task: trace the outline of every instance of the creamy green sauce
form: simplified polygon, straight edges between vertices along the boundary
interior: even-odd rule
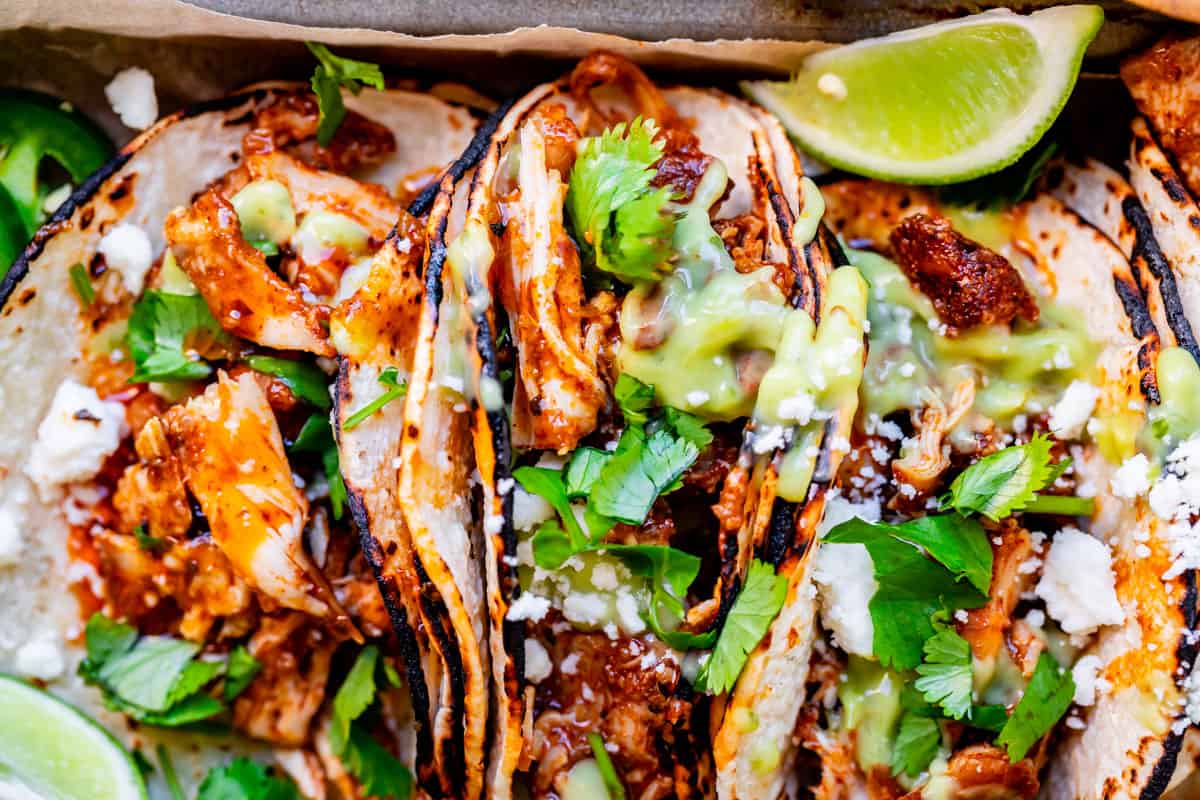
[[[838,687],[838,696],[841,702],[843,714],[841,721],[842,730],[856,732],[855,751],[857,764],[866,772],[879,765],[890,766],[896,728],[902,711],[901,699],[904,678],[872,661],[856,656],[850,656],[845,679]]]
[[[253,245],[270,244],[281,245],[288,241],[296,231],[296,214],[287,187],[279,182],[271,180],[256,180],[249,183],[233,196],[231,203],[238,216],[244,240]]]
[[[1161,403],[1148,409],[1149,424],[1143,431],[1143,448],[1161,461],[1171,449],[1194,435],[1200,430],[1200,367],[1188,352],[1179,347],[1163,348],[1158,357],[1156,371]]]
[[[1019,413],[1048,409],[1074,379],[1090,379],[1099,352],[1086,333],[1081,316],[1041,299],[1039,322],[1029,325],[1018,323],[1014,329],[998,326],[970,331],[955,337],[945,335],[929,300],[919,293],[895,264],[878,254],[849,250],[850,261],[861,270],[871,287],[869,309],[871,345],[860,398],[865,413],[883,416],[899,410],[924,407],[930,390],[948,393],[964,379],[976,380],[975,411],[1005,426]]]
[[[491,301],[484,280],[495,256],[487,226],[472,218],[449,245],[444,266],[448,289],[439,310],[438,345],[435,350],[434,378],[444,389],[463,397],[473,397],[476,390],[475,382],[470,377],[472,373],[469,348],[472,341],[470,312],[481,313]],[[481,398],[486,409],[494,412],[503,406],[503,392],[495,380],[486,377],[480,389]]]
[[[294,245],[305,261],[315,262],[324,257],[323,251],[337,249],[353,257],[369,254],[369,232],[359,223],[344,215],[322,210],[314,210],[305,215],[294,235]],[[304,251],[311,249],[317,252],[306,258]]]

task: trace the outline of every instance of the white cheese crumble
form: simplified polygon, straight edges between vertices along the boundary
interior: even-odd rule
[[[126,289],[130,294],[139,295],[144,287],[145,277],[153,262],[153,254],[149,238],[143,229],[136,225],[128,223],[120,223],[107,231],[100,241],[98,251],[104,258],[105,264],[119,274]]]
[[[619,582],[616,569],[611,563],[596,563],[592,570],[591,577],[592,584],[598,589],[604,591],[611,591],[617,589]]]
[[[1074,704],[1081,706],[1092,706],[1096,701],[1098,685],[1098,677],[1102,664],[1101,659],[1095,655],[1087,655],[1080,658],[1072,668],[1072,677],[1075,685]]]
[[[537,684],[549,677],[553,669],[549,655],[541,643],[533,639],[526,639],[524,643],[525,659],[525,677],[532,683]]]
[[[785,398],[779,402],[777,412],[780,419],[793,420],[799,424],[806,424],[812,420],[816,411],[815,398],[809,393],[801,391],[790,397]]]
[[[48,681],[55,679],[64,673],[65,663],[61,647],[51,634],[39,635],[24,644],[16,651],[14,666],[17,673],[23,676]]]
[[[541,597],[530,592],[524,592],[509,607],[506,618],[511,621],[519,621],[523,620],[536,621],[543,619],[550,608],[550,602],[547,598]]]
[[[773,451],[785,445],[789,431],[782,426],[774,425],[760,427],[756,432],[753,441],[753,451],[757,454],[764,454]]]
[[[542,522],[555,517],[555,512],[552,506],[542,497],[528,492],[521,487],[517,485],[513,498],[513,521],[514,529],[519,531],[531,530]]]
[[[1190,520],[1200,511],[1200,437],[1195,437],[1182,443],[1169,454],[1164,472],[1151,488],[1148,497],[1150,507],[1155,514],[1168,523],[1165,534],[1172,555],[1172,565],[1163,575],[1164,579],[1174,578],[1188,569],[1200,568],[1200,533]]]
[[[1042,576],[1035,589],[1037,595],[1044,600],[1048,614],[1059,622],[1064,631],[1073,635],[1088,635],[1102,626],[1120,624],[1124,619],[1124,612],[1117,598],[1110,550],[1103,542],[1077,529],[1068,527],[1058,532],[1053,539],[1048,553],[1045,558]]]
[[[94,389],[67,378],[57,389],[46,417],[41,422],[25,471],[34,482],[44,500],[55,495],[53,489],[59,485],[90,478],[98,472],[106,458],[116,450],[127,430],[124,405],[116,402],[101,400]]]
[[[832,633],[835,643],[848,653],[869,657],[873,652],[873,624],[869,612],[869,603],[878,586],[874,578],[874,567],[866,547],[861,544],[836,544],[822,543],[817,551],[813,574],[813,579],[818,589],[822,623]]]
[[[1078,437],[1092,414],[1101,393],[1097,387],[1080,380],[1074,380],[1068,387],[1058,402],[1050,408],[1049,428],[1059,439],[1069,439]]]
[[[118,73],[106,86],[104,91],[109,103],[124,125],[135,130],[144,130],[154,123],[158,115],[158,109],[153,76],[147,70],[137,67],[130,67]]]
[[[579,653],[571,653],[564,658],[560,665],[560,670],[563,674],[570,675],[574,675],[577,671],[578,664],[581,657]]]
[[[563,601],[563,614],[568,621],[579,625],[596,626],[605,622],[608,615],[608,604],[602,596],[594,593],[572,592]]]
[[[686,402],[693,407],[698,407],[707,402],[710,398],[709,393],[703,390],[694,390],[688,392],[685,397]]]
[[[19,563],[23,544],[21,528],[23,522],[22,515],[18,510],[5,506],[0,506],[0,566],[12,566]]]
[[[1142,453],[1138,453],[1124,461],[1120,468],[1114,474],[1110,482],[1112,493],[1118,497],[1129,499],[1142,495],[1150,488],[1149,474],[1150,470],[1150,465],[1146,455]]]

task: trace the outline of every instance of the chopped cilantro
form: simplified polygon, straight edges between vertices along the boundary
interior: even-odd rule
[[[655,174],[654,165],[662,156],[663,148],[655,139],[658,130],[653,121],[637,118],[627,125],[622,123],[608,129],[600,136],[583,139],[578,146],[578,154],[570,175],[566,204],[575,238],[586,261],[594,262],[598,268],[627,283],[656,280],[668,270],[675,219],[671,206],[672,194],[670,188],[651,189],[650,184]]]
[[[194,351],[186,350],[186,340],[199,332],[223,339],[225,335],[204,299],[198,295],[181,295],[150,289],[134,306],[129,320],[126,340],[134,360],[135,369],[130,382],[199,380],[209,375],[211,368]]]
[[[333,437],[332,428],[326,415],[318,413],[310,416],[305,422],[290,449],[294,452],[308,452],[320,454],[324,471],[328,482],[330,503],[335,521],[342,518],[347,497],[345,485],[340,472],[340,464],[337,447]]]
[[[991,579],[992,555],[985,533],[976,521],[953,514],[924,517],[899,525],[875,524],[853,519],[836,526],[824,538],[829,543],[864,543],[872,559],[878,588],[868,605],[874,628],[873,652],[883,665],[898,669],[913,669],[921,662],[924,643],[936,633],[933,622],[935,615],[945,615],[961,608],[975,608],[985,604]]]
[[[169,546],[169,542],[165,539],[148,535],[145,524],[139,524],[134,531],[135,538],[140,549],[151,553],[158,554],[166,550]]]
[[[602,737],[597,733],[588,733],[588,741],[598,768],[603,780],[609,800],[624,800],[626,796],[624,787],[617,773]]]
[[[783,606],[787,592],[787,580],[785,576],[777,575],[773,566],[756,559],[750,564],[743,587],[728,614],[710,656],[701,669],[696,682],[697,688],[712,694],[720,694],[732,688],[742,670],[750,652],[756,647]]]
[[[302,361],[259,355],[252,355],[246,358],[246,363],[254,370],[277,378],[286,385],[295,396],[323,410],[328,410],[332,405],[328,384],[328,377],[316,365]]]
[[[84,307],[89,306],[94,302],[96,295],[90,276],[86,267],[82,263],[77,263],[69,269],[70,279],[75,293]]]
[[[132,626],[116,622],[98,613],[90,618],[85,629],[87,656],[79,666],[79,673],[85,681],[100,688],[107,707],[146,724],[164,727],[175,727],[209,720],[225,711],[227,706],[210,692],[210,688],[225,677],[224,698],[230,700],[245,687],[254,675],[246,676],[250,660],[257,664],[247,653],[227,659],[201,658],[196,644],[166,636],[140,636]],[[235,681],[242,685],[232,694],[229,685]],[[236,677],[229,677],[231,666],[236,660]]]
[[[612,458],[612,453],[592,447],[580,447],[574,451],[567,465],[564,478],[566,495],[572,500],[586,497],[599,476],[603,466]]]
[[[599,514],[630,524],[638,525],[644,522],[657,497],[673,485],[697,458],[700,452],[698,446],[662,426],[648,435],[639,425],[629,425],[624,431],[613,455],[602,468],[592,488],[589,504]]]
[[[406,800],[412,793],[412,776],[408,769],[372,737],[362,719],[375,702],[377,691],[377,674],[380,661],[378,649],[371,644],[360,651],[354,663],[334,698],[329,733],[329,744],[333,751],[342,761],[348,771],[357,778],[367,797],[391,798]]]
[[[392,401],[405,396],[407,392],[407,382],[399,377],[398,370],[394,367],[386,367],[379,375],[378,382],[388,388],[379,396],[348,417],[342,425],[342,429],[348,431],[353,429]]]
[[[646,384],[627,373],[621,373],[614,386],[614,398],[623,415],[626,424],[644,423],[648,420],[648,416],[645,412],[653,406],[655,397],[655,390],[653,386]]]
[[[915,669],[919,676],[913,685],[920,691],[927,702],[940,706],[949,717],[960,720],[971,712],[972,702],[973,677],[970,644],[953,629],[944,627],[924,643],[925,661]]]
[[[1010,759],[1014,763],[1024,758],[1032,746],[1056,724],[1072,703],[1075,691],[1075,685],[1071,672],[1061,668],[1049,653],[1042,652],[1024,693],[998,735],[996,744],[1006,748]]]
[[[892,751],[891,767],[893,775],[905,774],[914,778],[927,769],[937,754],[941,744],[941,732],[938,722],[933,718],[906,710],[900,721]]]
[[[239,645],[230,652],[226,672],[224,689],[223,693],[225,701],[230,702],[242,693],[249,685],[261,670],[262,664],[244,646]]]
[[[1070,464],[1070,459],[1051,463],[1051,439],[1039,434],[1023,445],[1008,447],[981,459],[964,470],[952,483],[949,492],[942,500],[943,507],[952,508],[962,514],[977,513],[996,521],[1022,510],[1029,510],[1029,504],[1035,500],[1037,493],[1055,480]],[[1079,499],[1071,498],[1078,505]]]
[[[302,796],[290,781],[275,776],[265,767],[244,757],[239,757],[227,765],[210,770],[200,785],[196,800],[302,800]]]
[[[334,55],[325,45],[306,41],[307,47],[319,61],[311,79],[311,86],[317,97],[320,114],[317,137],[319,144],[324,147],[329,144],[347,114],[340,92],[343,87],[357,95],[365,84],[382,91],[385,87],[383,76],[378,65]]]

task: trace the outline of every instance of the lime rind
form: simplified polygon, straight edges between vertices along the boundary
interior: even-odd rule
[[[148,795],[144,779],[128,750],[105,728],[65,700],[5,673],[0,673],[0,775],[11,776],[52,797],[64,800],[147,800]]]
[[[790,82],[753,81],[741,83],[748,96],[778,117],[795,141],[808,153],[837,168],[865,176],[900,182],[935,185],[961,182],[995,172],[1015,162],[1039,140],[1061,112],[1074,88],[1086,49],[1098,32],[1105,16],[1099,6],[1075,5],[1050,8],[1022,16],[1004,8],[827,50],[807,58],[801,71],[818,74],[835,69],[840,58],[866,48],[895,47],[905,42],[928,38],[972,26],[1015,26],[1032,36],[1043,61],[1038,78],[1020,113],[1005,122],[991,137],[932,160],[895,158],[849,143],[838,131],[809,123],[791,105],[797,98]],[[945,81],[945,75],[931,75],[931,81]]]

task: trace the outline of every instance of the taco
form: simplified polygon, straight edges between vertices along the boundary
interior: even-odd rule
[[[3,511],[5,528],[39,532],[19,540],[18,566],[0,572],[0,588],[10,604],[0,623],[0,669],[48,682],[134,745],[171,742],[170,729],[227,726],[238,735],[220,746],[175,749],[184,785],[199,784],[205,766],[229,752],[273,753],[308,796],[323,796],[327,782],[343,794],[407,794],[411,770],[433,795],[452,791],[464,768],[444,747],[451,715],[439,691],[447,660],[428,620],[451,604],[425,576],[396,493],[404,387],[421,348],[415,325],[423,302],[424,212],[404,210],[426,187],[463,173],[449,167],[470,142],[477,123],[473,111],[419,91],[371,90],[344,94],[345,117],[328,127],[327,108],[305,86],[272,82],[171,115],[140,135],[70,197],[17,260],[0,288],[4,394]],[[387,767],[367,775],[363,762]]]
[[[1162,750],[1180,697],[1169,686],[1185,617],[1186,580],[1172,575],[1170,537],[1137,495],[1150,488],[1150,455],[1159,452],[1154,423],[1180,401],[1175,373],[1195,371],[1195,359],[1175,339],[1190,336],[1186,321],[1170,321],[1179,302],[1163,272],[1157,244],[1131,223],[1138,213],[1110,195],[1102,202],[1059,164],[1047,181],[1078,213],[1047,191],[1000,210],[952,204],[948,194],[853,179],[823,186],[831,224],[851,247],[850,257],[871,283],[869,355],[852,442],[824,522],[815,578],[827,637],[809,674],[822,676],[801,737],[820,757],[809,780],[819,797],[833,797],[853,786],[873,797],[936,796],[1074,797],[1149,796]],[[1088,182],[1112,183],[1093,162]],[[1082,219],[1114,231],[1111,239]]]
[[[822,202],[778,124],[754,107],[712,89],[656,87],[635,65],[600,51],[585,58],[563,79],[540,86],[518,100],[501,120],[466,197],[454,199],[446,269],[455,285],[467,334],[468,392],[475,411],[474,442],[482,489],[495,718],[487,777],[488,796],[505,797],[521,782],[537,797],[569,796],[623,783],[635,795],[701,797],[721,786],[750,797],[757,782],[783,784],[784,759],[751,773],[747,759],[755,758],[739,708],[759,706],[765,727],[758,735],[785,750],[802,703],[813,615],[805,555],[839,451],[834,443],[851,415],[862,361],[864,286],[854,269],[837,270],[840,250],[831,235],[818,235]],[[814,387],[787,365],[815,354],[830,379]],[[733,692],[732,706],[708,699]]]

